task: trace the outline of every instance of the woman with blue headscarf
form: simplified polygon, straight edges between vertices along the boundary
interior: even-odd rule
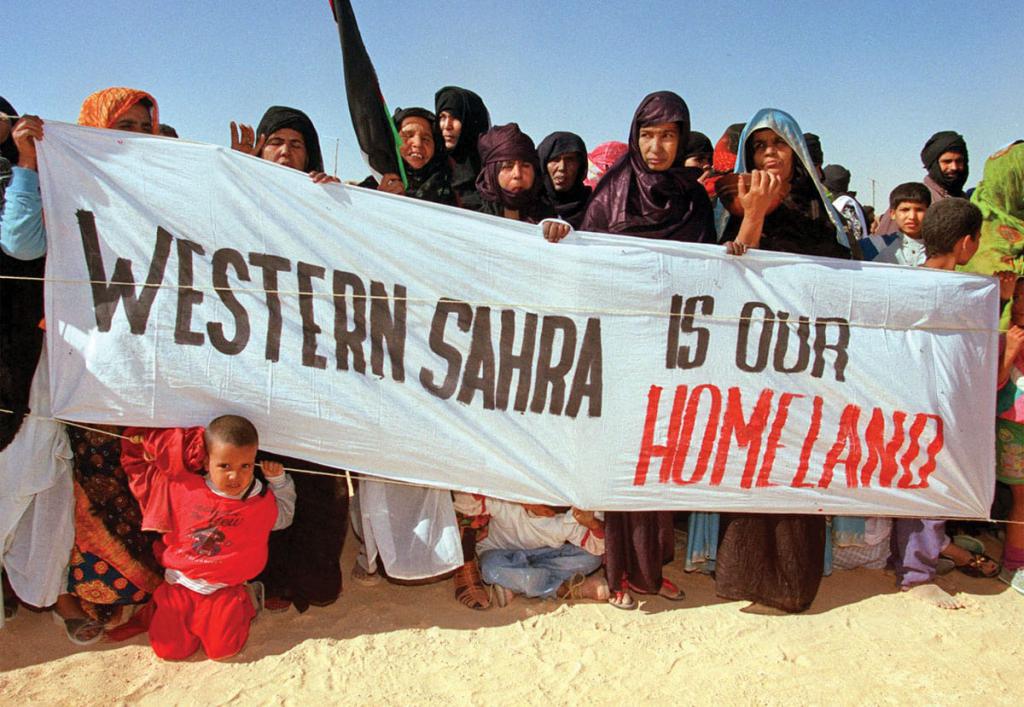
[[[723,232],[731,253],[741,254],[750,248],[850,259],[851,254],[844,225],[819,180],[799,126],[790,115],[775,109],[762,109],[748,122],[741,136],[736,172],[735,190],[725,204],[730,213]],[[715,564],[716,594],[727,599],[744,600],[787,612],[800,612],[809,608],[815,596],[824,570],[827,519],[822,515],[766,514],[722,514],[720,540]]]
[[[734,189],[727,188],[723,204],[730,214],[723,231],[723,240],[737,243],[731,248],[738,252],[751,248],[849,259],[851,255],[845,224],[828,197],[796,121],[785,112],[775,109],[762,109],[748,122],[740,138],[741,146],[733,180]]]

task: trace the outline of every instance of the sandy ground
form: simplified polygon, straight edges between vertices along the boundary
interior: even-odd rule
[[[827,577],[811,610],[798,616],[760,616],[740,612],[746,604],[716,599],[711,578],[681,573],[677,562],[667,572],[689,595],[681,605],[649,597],[632,613],[594,602],[560,603],[518,599],[506,608],[474,613],[453,602],[451,581],[424,587],[379,586],[368,588],[347,581],[343,596],[333,607],[260,616],[244,652],[226,664],[195,657],[182,663],[162,663],[152,653],[144,637],[80,649],[69,643],[48,615],[23,611],[0,632],[0,704],[222,704],[226,703],[465,704],[691,704],[723,701],[728,704],[1021,704],[1018,670],[1024,665],[1024,598],[995,580],[976,580],[954,572],[945,582],[968,595],[973,607],[948,613],[895,593],[891,575],[859,569]],[[344,566],[351,567],[355,544],[347,542]]]

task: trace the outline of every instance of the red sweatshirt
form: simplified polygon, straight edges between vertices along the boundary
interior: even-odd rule
[[[259,574],[266,564],[268,539],[279,512],[272,491],[243,500],[222,497],[208,488],[205,477],[198,473],[205,458],[201,428],[155,430],[130,427],[125,433],[128,437],[143,436],[142,444],[126,440],[122,442],[122,465],[128,475],[132,491],[139,500],[143,515],[142,529],[162,531],[165,548],[157,558],[164,567],[177,570],[192,579],[228,585],[241,584]]]

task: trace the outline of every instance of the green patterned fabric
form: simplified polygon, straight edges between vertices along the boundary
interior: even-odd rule
[[[1017,142],[989,157],[985,164],[983,178],[970,199],[981,211],[984,219],[979,250],[963,270],[986,274],[1010,270],[1024,275],[1024,142]]]

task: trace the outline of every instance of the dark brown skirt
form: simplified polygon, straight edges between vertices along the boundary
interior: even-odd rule
[[[756,514],[722,514],[719,546],[715,571],[716,593],[726,599],[752,601],[792,613],[801,612],[809,608],[818,590],[824,567],[826,521],[824,516]]]
[[[293,523],[287,528],[271,533],[268,550],[268,562],[259,579],[265,583],[267,597],[289,598],[301,613],[311,605],[323,606],[333,603],[341,593],[342,585],[341,556],[348,523],[348,494],[344,471],[306,461],[261,452],[261,458],[278,461],[288,468],[310,469],[338,475],[333,477],[298,473],[292,474],[296,491],[296,503]]]
[[[658,593],[662,583],[662,567],[674,559],[673,512],[652,511],[648,512],[606,512],[605,517],[605,569],[607,582],[612,591],[618,591],[626,580],[642,593]]]

